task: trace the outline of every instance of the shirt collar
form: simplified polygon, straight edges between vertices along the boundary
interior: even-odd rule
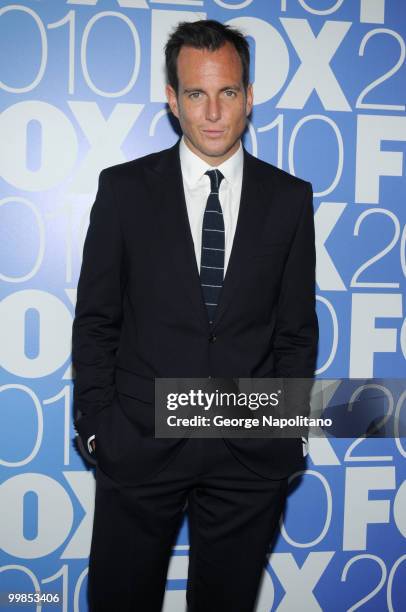
[[[233,155],[218,166],[214,167],[211,166],[192,151],[186,144],[182,136],[179,147],[179,153],[183,178],[189,187],[195,187],[207,170],[216,168],[220,170],[228,183],[234,185],[239,177],[242,175],[243,165],[243,148],[240,140],[239,148]]]

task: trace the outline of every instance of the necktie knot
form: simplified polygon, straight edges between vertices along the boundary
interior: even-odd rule
[[[210,181],[211,185],[211,192],[216,193],[220,192],[219,191],[220,186],[221,182],[224,177],[220,170],[216,169],[212,169],[214,170],[209,170],[204,173],[209,176]]]

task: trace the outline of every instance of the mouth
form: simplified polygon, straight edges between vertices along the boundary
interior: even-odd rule
[[[202,130],[203,134],[208,137],[210,138],[214,138],[222,136],[225,132],[225,130],[215,130],[212,129],[208,130]]]

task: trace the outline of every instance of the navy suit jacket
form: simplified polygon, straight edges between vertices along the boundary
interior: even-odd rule
[[[315,308],[315,243],[311,185],[251,155],[244,149],[243,179],[239,215],[231,254],[214,320],[210,327],[203,298],[183,189],[178,143],[172,148],[102,170],[84,247],[73,329],[73,362],[76,373],[74,392],[74,419],[76,428],[84,443],[91,434],[96,434],[96,455],[101,468],[120,482],[134,482],[147,478],[166,464],[185,443],[185,439],[154,439],[154,378],[159,377],[208,378],[313,377],[317,351],[318,329]],[[247,467],[268,478],[282,478],[303,467],[302,441],[298,439],[234,439],[225,440],[236,457]]]

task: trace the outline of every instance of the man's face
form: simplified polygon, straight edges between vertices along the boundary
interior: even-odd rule
[[[184,46],[180,50],[177,62],[177,71],[179,84],[177,96],[171,85],[167,85],[166,92],[171,111],[179,120],[186,142],[190,149],[210,165],[217,166],[229,157],[238,149],[240,137],[244,130],[247,116],[251,113],[253,99],[251,84],[246,91],[243,89],[241,60],[234,46],[226,42],[220,49],[213,51]]]

